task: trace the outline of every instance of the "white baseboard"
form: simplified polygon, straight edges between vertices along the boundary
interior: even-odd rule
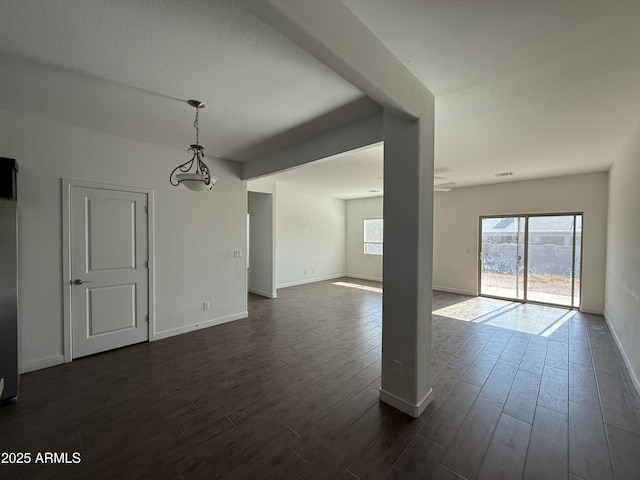
[[[323,281],[341,278],[348,276],[344,273],[340,273],[342,274],[338,274],[320,277],[314,277],[309,279],[305,279],[276,285],[276,288],[284,288],[294,286]]]
[[[378,277],[362,275],[350,273],[347,273],[346,276],[349,277],[359,279],[374,281],[382,282],[383,281],[382,277]]]
[[[612,325],[611,321],[605,312],[603,316],[609,328],[621,354],[629,372],[629,375],[635,388],[640,396],[640,382],[636,373],[632,370],[631,364],[615,330]]]
[[[184,326],[173,329],[156,332],[155,333],[150,341],[154,341],[178,335],[214,326],[248,317],[248,312],[246,311],[235,314],[217,318],[191,325]]]
[[[21,373],[26,373],[58,365],[63,364],[65,360],[64,355],[55,355],[49,357],[28,361],[22,363]]]
[[[583,313],[599,315],[604,315],[604,313],[602,310],[598,309],[596,309],[581,307],[579,311]]]
[[[265,297],[270,298],[272,299],[277,298],[277,292],[269,293],[271,292],[262,291],[257,289],[249,288],[249,292],[252,293]]]
[[[248,312],[240,312],[240,313],[210,320],[196,324],[159,332],[155,333],[150,341],[158,340],[204,328],[213,326],[248,317]],[[20,374],[21,374],[43,369],[58,365],[65,363],[65,359],[64,355],[55,355],[49,357],[33,360],[21,362]]]
[[[454,288],[435,285],[432,285],[432,289],[435,290],[450,293],[466,295],[471,296],[478,296],[478,292],[469,291],[461,289]]]
[[[383,402],[388,404],[406,414],[415,418],[419,417],[420,415],[432,401],[433,394],[433,390],[431,387],[421,401],[416,406],[380,388],[379,393],[379,399]]]

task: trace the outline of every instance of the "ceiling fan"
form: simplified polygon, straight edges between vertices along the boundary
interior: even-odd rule
[[[445,178],[443,177],[436,177],[438,176],[434,177],[434,192],[449,192],[455,184],[455,182],[437,183],[437,182],[441,180],[445,180]]]

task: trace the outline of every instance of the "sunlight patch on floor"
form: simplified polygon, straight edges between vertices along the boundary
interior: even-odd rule
[[[568,311],[554,322],[549,325],[543,330],[536,334],[544,337],[548,337],[560,329],[563,325],[567,323],[568,320],[576,314],[575,310],[571,311]]]
[[[359,289],[364,290],[380,293],[382,293],[382,288],[364,285],[348,282],[332,282],[333,285]]]
[[[513,302],[483,298],[481,297],[475,297],[468,300],[444,307],[433,311],[433,314],[464,321],[474,321],[486,315],[496,312],[513,305]]]
[[[563,328],[572,317],[576,314],[576,310],[568,310],[563,308],[531,304],[525,304],[481,297],[477,297],[435,310],[433,314],[453,319],[493,326],[545,337],[549,337]]]

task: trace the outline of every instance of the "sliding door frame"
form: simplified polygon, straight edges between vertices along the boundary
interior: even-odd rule
[[[584,212],[573,212],[536,213],[530,214],[505,214],[483,215],[479,216],[478,237],[478,296],[512,301],[522,303],[530,303],[579,310],[582,298],[582,292],[583,284],[582,280],[583,262],[583,238],[581,234],[580,254],[579,297],[578,305],[575,305],[576,257],[576,238],[577,232],[576,227],[577,221],[577,217],[581,216],[581,228],[584,229]],[[555,216],[573,216],[574,218],[572,237],[572,267],[571,290],[571,305],[566,305],[537,301],[528,299],[529,241],[529,219],[533,217],[553,217]],[[514,218],[518,223],[520,218],[524,218],[525,232],[524,230],[523,273],[523,298],[517,298],[503,297],[495,295],[482,294],[482,273],[483,251],[483,231],[482,227],[483,219],[490,219],[493,218]],[[519,245],[516,243],[516,254],[519,250]]]

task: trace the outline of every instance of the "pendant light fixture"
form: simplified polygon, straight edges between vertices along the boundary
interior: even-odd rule
[[[205,107],[205,104],[197,100],[189,100],[187,103],[196,109],[194,125],[196,132],[196,142],[190,145],[188,152],[192,153],[192,158],[186,162],[176,167],[170,174],[170,185],[177,186],[181,184],[194,191],[210,191],[217,181],[217,177],[211,175],[209,168],[202,159],[204,147],[199,144],[199,110]]]

